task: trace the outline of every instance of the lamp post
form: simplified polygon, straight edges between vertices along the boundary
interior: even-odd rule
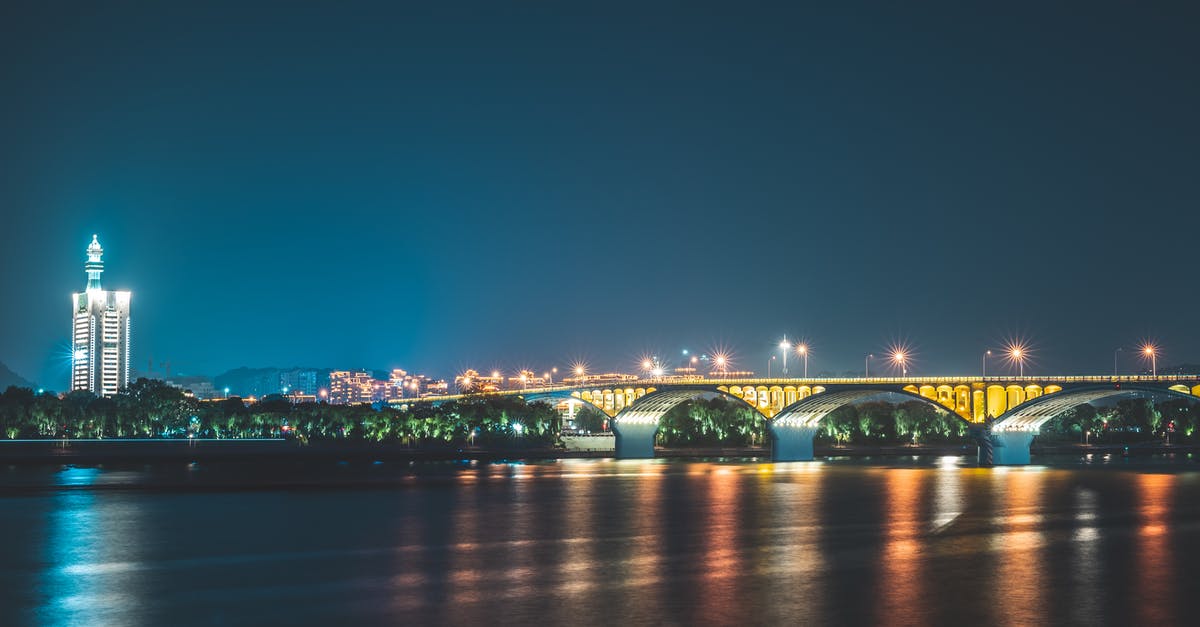
[[[1143,349],[1143,354],[1147,356],[1151,360],[1152,368],[1152,376],[1156,377],[1157,375],[1156,362],[1157,350],[1155,346],[1151,345],[1146,345]]]
[[[808,352],[806,344],[798,344],[797,349],[798,353],[802,356],[803,360],[803,375],[804,379],[808,379]]]
[[[785,336],[779,345],[782,355],[782,375],[786,377],[788,373],[787,366],[787,360],[788,354],[792,346]]]
[[[869,364],[870,360],[874,358],[874,354],[866,354],[864,361],[864,378],[869,378]]]
[[[907,355],[902,351],[895,351],[892,356],[893,361],[897,363],[900,368],[902,376],[907,376],[907,370],[906,363]]]
[[[768,379],[772,378],[771,374],[772,372],[772,364],[776,359],[776,355],[772,355],[768,361]]]
[[[1024,351],[1021,348],[1017,347],[1010,350],[1010,357],[1019,364],[1019,376],[1023,378]]]
[[[1115,349],[1113,354],[1114,358],[1113,365],[1114,363],[1113,372],[1114,377],[1118,375],[1118,359],[1119,355],[1123,350],[1122,346]]]
[[[985,379],[987,375],[986,370],[988,357],[992,356],[992,350],[988,350],[984,352],[982,359],[982,375]]]
[[[725,355],[718,354],[713,357],[713,362],[717,367],[718,371],[722,377],[725,377],[727,373],[727,364],[728,360]]]

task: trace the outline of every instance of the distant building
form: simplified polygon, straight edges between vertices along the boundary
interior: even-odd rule
[[[532,371],[526,370],[522,370],[515,376],[508,377],[507,384],[507,389],[512,390],[549,387],[550,378],[548,373],[541,376],[536,376]]]
[[[130,369],[130,307],[131,291],[109,291],[102,289],[100,277],[103,271],[102,249],[95,234],[88,248],[85,268],[88,278],[86,291],[72,295],[73,309],[71,391],[90,391],[98,396],[111,397],[128,386]]]
[[[504,389],[504,378],[498,371],[493,371],[490,376],[482,375],[473,369],[469,369],[455,378],[455,385],[460,393],[470,393],[493,392]]]
[[[330,375],[330,384],[328,397],[330,404],[355,404],[370,403],[374,401],[376,391],[375,387],[376,381],[369,372],[361,371],[332,371]]]
[[[302,395],[316,395],[319,387],[317,371],[312,369],[294,369],[279,372],[279,390],[287,390],[289,393],[293,391]]]
[[[435,380],[425,375],[417,374],[411,374],[402,369],[393,369],[390,374],[389,379],[390,384],[401,393],[397,398],[409,398],[447,394],[449,386],[445,380]]]
[[[605,373],[603,374],[585,374],[574,377],[569,377],[562,380],[562,384],[573,386],[598,385],[609,385],[617,383],[622,383],[638,381],[639,377],[637,375],[618,373]]]
[[[436,396],[443,396],[449,394],[449,385],[447,381],[443,379],[436,380],[425,378],[423,381],[418,395],[421,397]]]

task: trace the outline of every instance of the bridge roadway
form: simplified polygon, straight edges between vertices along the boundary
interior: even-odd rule
[[[1200,375],[1139,376],[909,377],[740,379],[703,377],[663,377],[614,382],[588,382],[560,386],[410,399],[405,404],[431,403],[517,395],[530,402],[574,400],[591,404],[610,416],[616,439],[617,458],[653,458],[654,440],[661,418],[674,406],[693,398],[716,395],[734,398],[751,405],[767,419],[774,461],[804,461],[813,459],[813,438],[822,419],[841,406],[889,393],[929,403],[954,415],[971,425],[980,445],[981,459],[986,463],[1017,465],[1030,463],[1030,445],[1043,423],[1076,406],[1124,397],[1177,397],[1200,401]]]

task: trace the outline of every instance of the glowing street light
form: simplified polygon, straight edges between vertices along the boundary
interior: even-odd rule
[[[867,354],[864,359],[864,378],[869,378],[869,365],[870,361],[875,357],[873,354]]]
[[[721,376],[724,377],[727,373],[727,367],[729,360],[727,355],[721,353],[713,354],[713,362]]]
[[[894,363],[900,368],[902,376],[907,376],[907,368],[906,361],[908,357],[903,350],[898,350],[893,353],[891,357]]]
[[[788,354],[792,346],[785,336],[779,345],[782,355],[782,375],[786,376],[788,372],[787,367],[787,360]]]
[[[1157,376],[1156,360],[1157,354],[1157,347],[1151,344],[1146,344],[1142,350],[1143,354],[1151,361],[1152,367],[1152,376]]]
[[[1009,354],[1010,359],[1018,364],[1019,368],[1019,376],[1023,378],[1023,366],[1027,354],[1021,346],[1015,346],[1010,349]]]
[[[987,362],[988,358],[992,355],[992,350],[986,350],[983,355],[982,360],[983,367],[982,370],[982,376],[986,378],[987,374],[986,373]]]
[[[802,343],[797,345],[797,351],[803,358],[803,376],[806,380],[808,377],[808,349],[806,345]]]

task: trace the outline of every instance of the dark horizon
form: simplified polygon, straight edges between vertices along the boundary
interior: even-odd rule
[[[1200,84],[1189,78],[1200,49],[1192,31],[1200,12],[1194,5],[1061,7],[1039,5],[903,7],[874,2],[830,8],[613,5],[503,7],[470,2],[447,7],[274,7],[227,3],[175,7],[119,3],[57,7],[17,2],[0,7],[1,78],[11,96],[0,104],[0,203],[7,215],[1,290],[8,295],[0,362],[47,388],[67,389],[69,294],[84,288],[84,249],[95,232],[105,248],[105,287],[132,290],[133,365],[170,361],[175,372],[215,375],[238,366],[398,367],[449,378],[466,367],[543,370],[582,359],[595,370],[634,370],[641,355],[730,348],[743,368],[762,371],[783,334],[812,345],[811,371],[861,371],[864,356],[901,341],[913,347],[915,374],[976,374],[983,351],[1020,338],[1033,348],[1030,374],[1111,373],[1114,349],[1153,340],[1161,349],[1158,365],[1200,363],[1200,338],[1194,333],[1197,202]],[[1144,368],[1127,354],[1122,371]]]

